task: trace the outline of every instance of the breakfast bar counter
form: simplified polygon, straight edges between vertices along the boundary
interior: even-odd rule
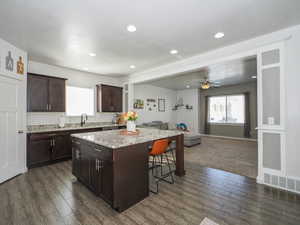
[[[74,134],[72,136],[72,169],[74,176],[94,193],[103,199],[108,203],[116,210],[121,212],[145,198],[149,195],[149,182],[148,161],[149,147],[154,141],[167,138],[171,141],[176,141],[176,169],[175,174],[181,176],[185,176],[184,163],[183,132],[177,131],[140,128],[138,135],[124,135],[121,130],[114,130],[97,132]]]

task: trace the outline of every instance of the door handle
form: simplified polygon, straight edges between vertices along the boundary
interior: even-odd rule
[[[23,134],[25,132],[23,130],[19,130],[18,133],[19,134]]]

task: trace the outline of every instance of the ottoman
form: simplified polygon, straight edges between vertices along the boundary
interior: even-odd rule
[[[193,147],[191,146],[197,145],[201,143],[201,135],[198,133],[189,132],[185,132],[184,135],[184,146],[189,147]]]

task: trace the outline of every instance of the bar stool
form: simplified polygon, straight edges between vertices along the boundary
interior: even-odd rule
[[[159,189],[158,188],[159,181],[163,181],[173,185],[174,181],[173,172],[171,168],[171,165],[168,158],[166,154],[166,150],[168,149],[169,144],[169,140],[167,139],[163,139],[155,141],[149,154],[152,158],[152,163],[149,169],[152,173],[152,175],[156,180],[155,179],[156,187],[156,191],[150,190],[153,194],[158,194]],[[169,170],[168,172],[164,173],[163,168],[163,159],[165,156],[167,166]],[[157,169],[160,168],[160,175],[158,175]],[[171,177],[171,181],[167,180],[168,177]]]

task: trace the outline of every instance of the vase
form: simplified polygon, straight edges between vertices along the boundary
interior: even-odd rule
[[[134,121],[127,121],[127,131],[130,132],[135,132],[136,130],[136,125]]]

